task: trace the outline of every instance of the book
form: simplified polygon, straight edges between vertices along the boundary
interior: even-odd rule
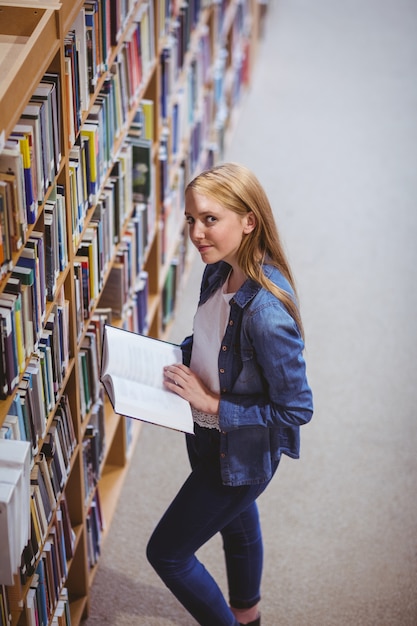
[[[18,279],[21,283],[22,305],[22,313],[24,324],[24,331],[26,354],[26,358],[33,352],[35,345],[36,328],[34,320],[35,310],[35,300],[36,298],[34,289],[34,270],[29,267],[25,267],[17,265],[13,268],[11,276]]]
[[[0,544],[1,548],[0,571],[0,584],[13,585],[14,580],[13,575],[17,570],[17,564],[15,561],[15,545],[13,529],[15,521],[14,511],[15,509],[15,492],[12,484],[6,483],[0,483]]]
[[[4,291],[0,296],[0,303],[4,300],[12,303],[15,317],[14,324],[14,331],[16,335],[16,343],[17,361],[19,376],[24,372],[26,359],[25,343],[24,326],[24,322],[22,308],[22,295],[20,281],[13,277],[9,277],[9,278],[5,285]]]
[[[181,348],[175,344],[126,331],[117,327],[106,325],[104,329],[101,368],[101,380],[111,403],[116,413],[147,422],[193,434],[193,422],[190,404],[178,395],[165,389],[163,385],[163,366],[182,362]]]
[[[35,166],[36,176],[37,202],[41,203],[43,199],[47,186],[45,182],[45,176],[44,157],[42,151],[42,139],[41,116],[42,103],[37,102],[27,104],[23,111],[20,119],[20,123],[26,125],[31,125],[33,132],[34,151],[36,162],[36,168]]]
[[[18,146],[13,148],[6,146],[2,151],[0,155],[0,179],[6,187],[3,194],[5,203],[4,211],[8,234],[12,250],[17,251],[22,247],[27,231],[27,222],[26,207],[23,157]]]
[[[33,273],[33,286],[33,311],[34,337],[37,338],[40,331],[45,314],[46,298],[46,292],[44,280],[42,280],[42,276],[45,277],[44,266],[42,270],[42,263],[38,253],[42,248],[37,249],[33,247],[25,246],[22,250],[15,269],[19,270],[20,267],[29,268]],[[33,246],[36,242],[32,241],[29,245]]]
[[[150,197],[152,189],[152,167],[151,163],[152,157],[152,141],[144,138],[128,136],[128,140],[132,145],[133,171],[132,175],[133,193],[146,198]]]
[[[46,153],[46,170],[48,183],[51,184],[58,170],[59,163],[56,163],[55,156],[57,148],[57,143],[58,123],[57,119],[56,88],[54,83],[41,82],[36,88],[31,99],[31,103],[40,102],[44,103],[44,115],[41,119],[42,139],[42,148]]]
[[[12,309],[11,303],[1,303],[0,308],[1,349],[2,357],[4,356],[5,362],[4,379],[1,386],[3,400],[6,395],[11,395],[17,384],[19,379],[16,344],[16,336],[14,330],[14,313]]]
[[[21,152],[23,165],[25,194],[27,221],[30,225],[36,221],[37,213],[37,195],[36,178],[35,161],[33,149],[33,130],[31,126],[23,126],[19,125],[14,127],[13,132],[6,145],[14,146],[18,145]]]

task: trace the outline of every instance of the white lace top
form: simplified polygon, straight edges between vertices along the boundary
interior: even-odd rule
[[[227,287],[228,281],[226,281],[222,288],[215,292],[210,299],[198,308],[194,317],[193,344],[190,367],[203,381],[206,386],[215,393],[219,393],[220,389],[218,370],[218,358],[221,342],[224,336],[229,317],[230,309],[229,302],[235,293],[227,293]],[[198,411],[192,407],[193,420],[201,427],[220,429],[218,416]]]

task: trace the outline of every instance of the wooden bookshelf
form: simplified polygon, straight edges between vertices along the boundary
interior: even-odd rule
[[[163,338],[172,319],[191,258],[183,221],[183,193],[186,183],[197,172],[221,160],[227,140],[255,66],[262,11],[255,0],[197,0],[184,4],[162,0],[63,0],[59,2],[21,0],[0,3],[0,317],[2,332],[0,351],[0,422],[2,437],[29,440],[32,450],[32,532],[20,570],[15,573],[13,586],[0,583],[0,618],[9,626],[29,624],[39,598],[45,605],[41,579],[43,570],[51,587],[45,622],[52,624],[58,611],[68,611],[72,626],[77,626],[88,613],[90,589],[98,563],[99,546],[110,525],[132,452],[140,434],[140,424],[113,413],[99,382],[102,326],[108,322]],[[57,581],[51,562],[55,558],[61,575]],[[44,500],[43,489],[49,490],[49,503]]]

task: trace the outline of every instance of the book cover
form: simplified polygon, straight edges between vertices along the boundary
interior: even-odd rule
[[[100,182],[99,177],[99,128],[98,124],[91,122],[83,124],[81,131],[81,136],[87,138],[89,143],[88,142],[89,167],[88,171],[90,177],[88,181],[88,186],[91,205],[95,204]]]
[[[20,556],[30,536],[30,444],[22,441],[8,441],[0,440],[0,463],[2,468],[0,485],[8,482],[15,485],[15,496],[18,508],[16,512],[14,531],[15,546],[17,551],[16,566],[20,563]],[[0,532],[0,541],[7,536]],[[0,550],[1,555],[4,550]],[[0,583],[4,582],[0,578]]]
[[[55,97],[54,94],[55,86],[50,83],[40,83],[36,88],[32,96],[31,102],[44,102],[44,110],[43,120],[41,117],[42,139],[43,150],[46,152],[47,174],[47,179],[49,184],[51,184],[55,176],[57,165],[55,161],[54,132],[54,106],[53,101]]]
[[[9,302],[0,305],[0,323],[2,335],[2,344],[5,356],[5,370],[8,395],[12,394],[18,382],[19,378],[18,366],[17,362],[16,337],[14,331],[14,313]]]
[[[19,383],[17,391],[20,399],[20,403],[27,435],[30,435],[30,441],[32,449],[32,458],[38,453],[38,434],[35,429],[33,418],[31,396],[29,386],[29,381],[22,379]]]
[[[4,212],[7,223],[7,231],[9,235],[12,251],[18,251],[23,244],[26,236],[28,222],[27,221],[23,161],[19,149],[4,148],[0,156],[0,179],[6,186],[3,194],[4,198]]]
[[[34,273],[32,268],[16,265],[13,270],[11,276],[16,278],[21,282],[22,304],[22,312],[24,324],[24,330],[26,353],[26,358],[35,350],[36,326],[35,319],[34,319],[36,303],[36,297],[34,287]]]
[[[12,319],[13,321],[14,343],[16,355],[16,361],[17,371],[19,376],[24,372],[26,360],[24,337],[24,327],[22,313],[22,299],[20,289],[18,293],[13,292],[11,288],[11,279],[5,284],[5,290],[0,295],[0,306],[5,306],[8,302],[12,308],[13,315]]]
[[[132,145],[133,171],[132,175],[133,193],[144,197],[145,198],[149,198],[151,194],[151,178],[152,170],[151,166],[152,148],[152,141],[140,137],[136,138],[130,136],[128,139]]]
[[[14,585],[13,574],[17,572],[18,565],[15,561],[14,548],[15,543],[14,536],[14,526],[15,522],[14,515],[14,492],[13,485],[5,483],[0,483],[0,549],[1,553],[0,564],[0,584],[9,585]]]

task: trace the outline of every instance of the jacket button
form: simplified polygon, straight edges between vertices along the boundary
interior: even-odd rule
[[[229,323],[230,326],[233,326],[234,322],[233,320],[230,320]]]
[[[222,374],[226,371],[222,368],[220,368],[219,372],[220,370],[220,374],[221,372]]]
[[[223,345],[222,347],[222,351],[227,351],[227,346]]]
[[[221,453],[220,456],[221,458],[225,458],[226,456],[226,454],[225,453]]]

